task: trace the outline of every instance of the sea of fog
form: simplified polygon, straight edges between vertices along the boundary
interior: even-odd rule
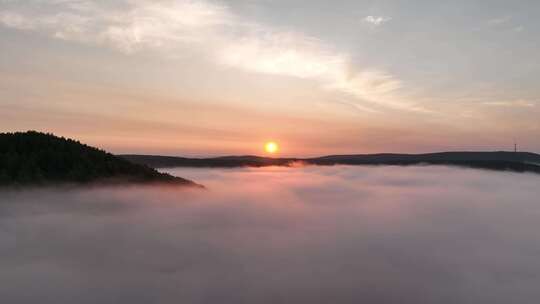
[[[294,304],[339,303],[534,303],[540,298],[540,175],[535,175],[440,167],[321,167],[310,166],[295,168],[223,169],[171,169],[166,172],[192,179],[207,186],[206,191],[162,186],[128,187],[54,188],[20,191],[0,190],[0,303],[24,303],[127,303],[131,304],[156,303],[290,303]]]

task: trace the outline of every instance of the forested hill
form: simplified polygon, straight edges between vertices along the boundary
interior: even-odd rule
[[[183,185],[198,185],[188,180],[161,173],[152,168],[139,164],[134,163],[101,150],[85,145],[73,140],[33,131],[28,132],[6,133],[0,133],[0,185],[28,185],[58,183],[88,183],[93,182],[116,183],[132,182],[139,183],[148,183],[159,182]]]

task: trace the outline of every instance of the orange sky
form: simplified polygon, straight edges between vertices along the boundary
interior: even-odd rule
[[[322,1],[277,4],[259,3],[243,4],[231,1],[121,1],[103,3],[63,1],[54,5],[44,2],[3,2],[0,6],[0,29],[2,53],[0,57],[0,131],[41,130],[73,138],[118,153],[139,153],[198,156],[230,154],[264,154],[263,144],[271,139],[279,143],[281,156],[308,156],[326,154],[388,152],[426,152],[446,150],[510,150],[515,137],[521,149],[540,152],[540,90],[537,84],[540,66],[535,58],[539,48],[538,21],[521,19],[531,6],[512,5],[487,7],[460,0],[444,11],[425,3],[421,6],[390,1],[385,5],[369,5],[360,1],[344,1],[331,12]],[[302,20],[295,18],[294,12],[302,12]],[[470,11],[470,19],[458,12]]]

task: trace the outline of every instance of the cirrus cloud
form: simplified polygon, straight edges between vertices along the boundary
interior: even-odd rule
[[[0,8],[0,24],[15,29],[40,32],[58,39],[111,47],[128,54],[144,50],[161,51],[173,57],[186,50],[194,50],[219,65],[254,73],[293,77],[315,81],[320,84],[321,88],[349,96],[359,103],[367,103],[408,110],[417,109],[411,104],[394,93],[402,87],[402,81],[385,71],[375,67],[358,68],[353,65],[349,54],[338,50],[318,39],[299,32],[277,29],[244,19],[234,13],[226,6],[205,1],[180,0],[172,1],[125,0],[110,3],[66,0],[54,1],[5,2],[4,8]],[[364,20],[376,27],[391,18],[368,16]]]

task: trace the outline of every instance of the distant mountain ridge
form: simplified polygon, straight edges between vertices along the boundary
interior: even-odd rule
[[[444,152],[417,154],[397,154],[393,153],[371,154],[349,155],[334,155],[308,159],[319,164],[326,163],[331,163],[335,162],[342,163],[358,164],[367,163],[376,163],[380,162],[384,163],[393,162],[399,163],[416,162],[466,162],[474,162],[479,161],[490,162],[488,161],[499,162],[540,163],[540,155],[528,152],[508,152],[504,151],[486,152],[476,152],[459,151],[455,152]]]
[[[13,185],[38,185],[56,183],[140,183],[163,183],[194,186],[199,186],[188,180],[159,172],[145,165],[133,163],[125,159],[95,148],[82,144],[77,141],[39,132],[29,131],[30,132],[0,133],[0,186]]]
[[[155,168],[180,167],[242,167],[246,166],[251,167],[274,166],[286,166],[290,163],[299,159],[291,158],[268,158],[264,157],[247,155],[245,156],[227,156],[208,158],[192,158],[169,156],[145,155],[119,155],[119,156],[135,163],[143,164]]]
[[[418,154],[405,154],[389,153],[371,154],[333,155],[311,158],[274,158],[246,155],[248,156],[230,156],[207,158],[192,158],[168,156],[144,155],[122,155],[120,156],[133,162],[156,168],[175,167],[253,167],[276,166],[293,166],[300,163],[311,165],[429,165],[444,165],[506,171],[540,173],[540,155],[528,152],[507,152],[503,151],[489,152],[468,152],[445,152]]]

